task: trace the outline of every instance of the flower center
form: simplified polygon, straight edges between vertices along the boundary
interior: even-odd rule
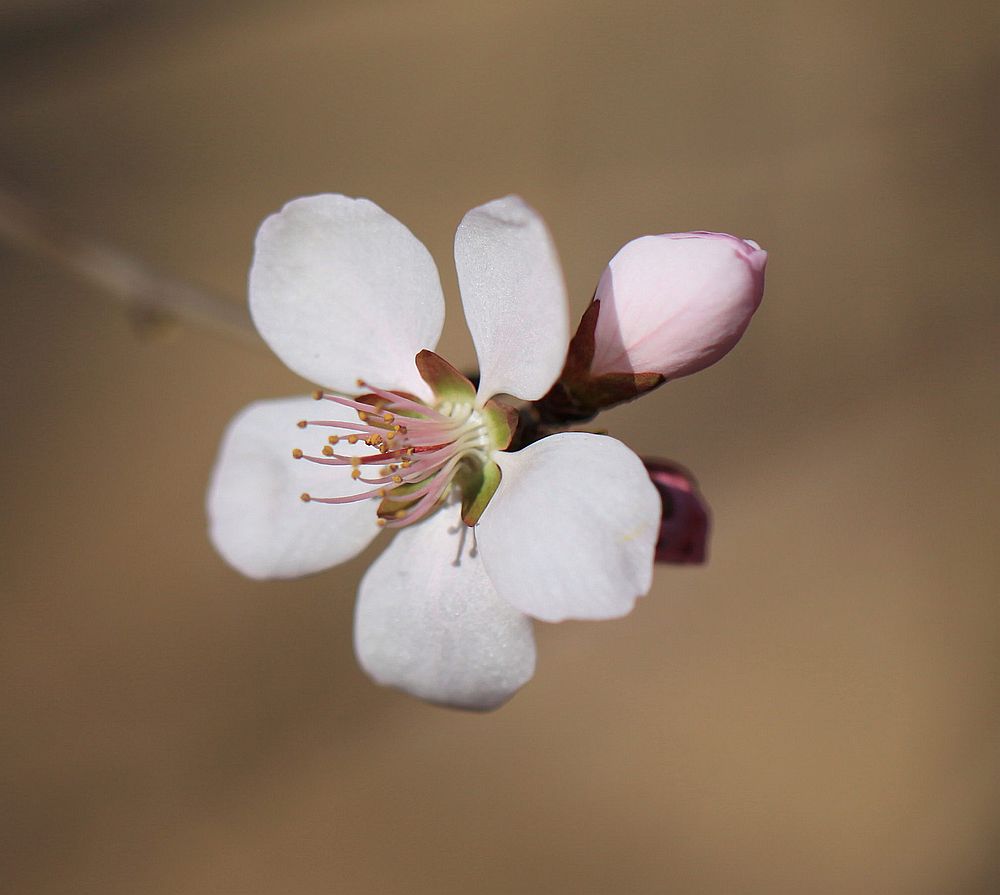
[[[317,497],[305,492],[300,497],[305,502],[339,504],[378,499],[377,524],[395,529],[419,521],[445,502],[457,487],[465,493],[476,489],[495,447],[485,415],[472,402],[441,400],[432,407],[408,395],[376,388],[360,380],[357,385],[368,392],[356,400],[316,390],[314,399],[330,401],[355,410],[359,421],[321,420],[300,420],[299,427],[328,427],[339,431],[328,436],[319,456],[309,456],[296,447],[292,457],[323,465],[351,467],[351,478],[372,486],[368,491],[341,497]],[[336,446],[345,442],[351,445],[362,444],[372,448],[372,453],[357,455],[338,453]]]

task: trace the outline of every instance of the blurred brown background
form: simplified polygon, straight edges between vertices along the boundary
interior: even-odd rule
[[[1000,887],[1000,606],[997,599],[996,365],[1000,13],[992,2],[535,2],[115,2],[53,0],[0,6],[0,181],[64,227],[111,244],[240,305],[256,224],[293,196],[328,190],[372,197],[412,228],[439,260],[450,304],[443,352],[467,366],[473,358],[458,306],[450,248],[454,227],[468,207],[515,190],[543,211],[558,243],[578,314],[610,255],[636,234],[704,228],[752,236],[771,251],[766,300],[742,345],[718,366],[605,418],[637,450],[682,461],[695,469],[716,513],[711,563],[702,570],[659,568],[652,593],[621,622],[540,626],[537,679],[499,713],[478,717],[430,707],[370,683],[354,664],[350,637],[354,588],[380,544],[350,566],[294,583],[251,583],[225,567],[204,537],[203,489],[225,421],[247,401],[306,388],[265,351],[189,325],[143,335],[97,290],[44,258],[0,243],[3,474],[0,888],[9,893],[698,893],[989,893]]]

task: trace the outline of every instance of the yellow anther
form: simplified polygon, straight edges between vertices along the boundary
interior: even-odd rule
[[[353,467],[360,467],[361,463],[361,457],[355,456],[350,458],[350,462]]]
[[[392,477],[392,481],[397,484],[401,484],[403,480],[402,476],[395,473]]]
[[[359,439],[359,436],[355,434],[347,435],[347,440],[349,444],[356,444]]]
[[[405,469],[410,467],[412,465],[412,461],[408,459],[404,459],[401,463],[401,467]]]
[[[378,494],[380,497],[385,498],[388,494],[388,489],[384,488],[380,488],[382,489],[379,489]]]
[[[304,420],[299,420],[296,424],[299,428],[303,429],[307,427],[308,423],[307,420],[302,419]]]
[[[360,379],[356,379],[356,385],[359,387],[363,387],[365,384],[364,380]]]
[[[405,517],[406,511],[401,509],[396,511],[393,515],[395,519],[401,519]]]
[[[311,497],[309,493],[304,492],[300,496],[300,500],[307,503],[311,501]]]
[[[387,441],[391,441],[395,438],[396,434],[396,432],[394,431],[390,431],[385,434],[385,438]]]
[[[361,472],[359,468],[353,468],[351,474],[352,479],[356,480],[361,477]]]
[[[320,400],[324,397],[324,393],[321,389],[317,389],[312,392],[312,396],[314,400]]]
[[[385,412],[383,415],[383,418],[386,423],[393,423],[395,418],[393,414],[389,412]]]
[[[384,527],[387,523],[387,521],[383,518],[379,518],[376,520],[376,524],[380,527]]]
[[[328,443],[332,445],[336,445],[340,440],[340,436],[336,435],[332,435],[327,438]]]
[[[327,457],[333,457],[334,452],[331,446],[325,445],[322,449],[322,454]]]
[[[368,413],[364,411],[357,411],[358,418],[362,421],[366,421],[368,417]]]
[[[292,450],[292,457],[295,459],[301,459],[303,456],[303,450],[296,448]]]

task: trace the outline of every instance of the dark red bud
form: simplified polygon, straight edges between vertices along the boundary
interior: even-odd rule
[[[692,474],[680,465],[664,460],[644,458],[644,463],[651,479],[660,494],[662,505],[660,532],[655,553],[655,561],[676,564],[701,564],[705,562],[710,524],[709,508]]]

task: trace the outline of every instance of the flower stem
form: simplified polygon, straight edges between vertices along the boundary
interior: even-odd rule
[[[263,344],[254,329],[245,306],[160,273],[118,248],[95,239],[74,233],[50,220],[36,208],[0,187],[0,239],[23,251],[46,259],[93,286],[108,299],[117,303],[139,323],[155,323],[176,320],[202,327],[257,348]]]

